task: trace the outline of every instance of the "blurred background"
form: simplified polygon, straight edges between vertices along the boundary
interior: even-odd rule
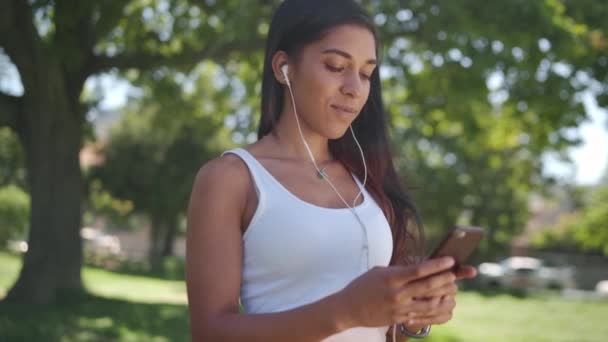
[[[190,340],[184,279],[185,213],[193,179],[200,166],[226,149],[256,141],[264,42],[272,12],[281,1],[188,0],[118,0],[112,1],[8,0],[0,2],[0,299],[0,341],[186,341]],[[472,260],[481,273],[476,280],[463,284],[453,321],[434,328],[429,341],[605,341],[608,335],[608,81],[608,2],[601,0],[511,0],[484,2],[469,0],[361,0],[372,15],[382,37],[381,76],[397,164],[423,214],[430,246],[453,224],[476,225],[487,228],[487,236]]]

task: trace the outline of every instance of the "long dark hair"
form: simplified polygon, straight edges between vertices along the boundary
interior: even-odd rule
[[[352,127],[363,149],[368,171],[367,188],[382,209],[391,227],[394,244],[390,265],[413,263],[412,257],[419,257],[423,255],[424,237],[422,224],[417,210],[408,194],[402,185],[396,173],[389,144],[387,128],[388,123],[382,101],[379,69],[377,66],[371,76],[371,84],[369,97],[356,120],[352,123]],[[265,53],[262,89],[261,118],[258,133],[258,140],[272,132],[278,122],[283,106],[283,85],[275,79],[272,68],[272,59],[275,53],[280,50],[284,51],[292,58],[297,59],[302,48],[306,45],[319,40],[331,29],[341,25],[352,24],[367,28],[375,37],[377,59],[380,45],[378,34],[369,16],[364,9],[352,0],[285,0],[275,12],[269,30]],[[340,138],[328,141],[331,154],[359,178],[363,180],[364,172],[359,151],[351,134],[346,133]],[[416,226],[409,230],[412,223]]]

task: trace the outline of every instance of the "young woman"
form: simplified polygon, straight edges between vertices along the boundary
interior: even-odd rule
[[[264,68],[259,140],[251,145],[231,150],[204,165],[196,177],[188,211],[187,252],[187,283],[193,341],[273,341],[380,342],[396,338],[403,340],[427,326],[450,321],[455,304],[456,279],[475,276],[475,268],[465,266],[456,274],[450,271],[454,260],[446,258],[414,263],[411,257],[420,256],[421,232],[412,229],[412,223],[421,228],[415,208],[399,181],[393,165],[387,134],[387,124],[382,102],[378,64],[379,40],[369,16],[351,0],[286,0],[277,9],[269,30]]]

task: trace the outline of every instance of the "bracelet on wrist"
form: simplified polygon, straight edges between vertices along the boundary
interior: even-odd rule
[[[423,328],[416,332],[412,332],[409,330],[407,328],[402,322],[400,325],[399,323],[399,329],[400,333],[409,337],[414,338],[418,338],[418,339],[426,337],[430,333],[431,327],[430,325],[427,325],[423,327]]]

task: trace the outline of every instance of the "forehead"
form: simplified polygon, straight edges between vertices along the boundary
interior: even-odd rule
[[[331,29],[326,33],[322,39],[314,43],[312,47],[315,52],[320,53],[328,49],[336,49],[344,51],[351,55],[353,59],[361,63],[371,59],[376,59],[376,42],[373,34],[365,27],[354,25],[342,25]]]

